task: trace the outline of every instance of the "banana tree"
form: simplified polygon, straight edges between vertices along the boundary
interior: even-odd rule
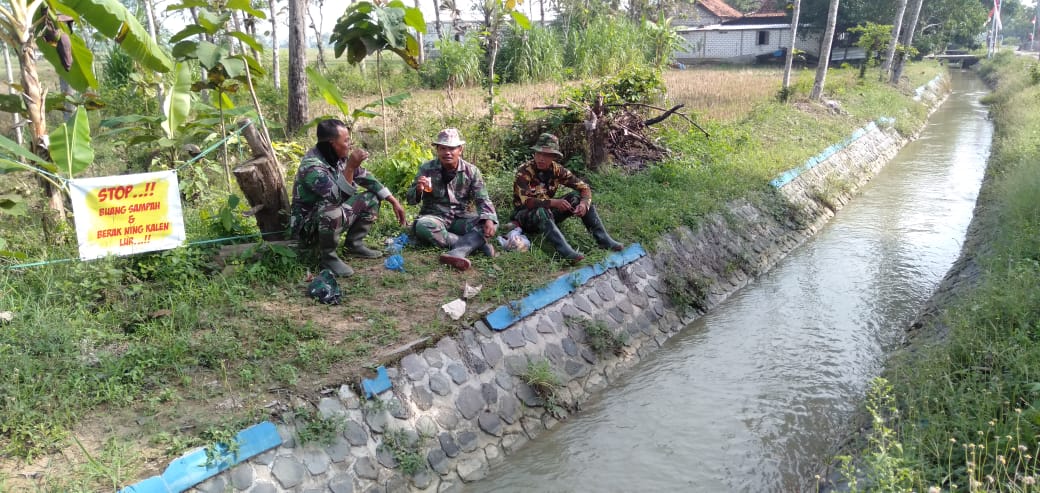
[[[394,0],[385,5],[362,1],[348,7],[333,29],[330,40],[333,44],[335,57],[339,58],[345,51],[349,63],[357,64],[373,53],[377,55],[377,79],[382,110],[385,114],[385,99],[382,85],[380,65],[380,53],[385,50],[395,53],[413,69],[418,69],[420,48],[417,39],[407,28],[411,27],[420,33],[425,33],[425,23],[421,10],[414,7],[407,7],[401,0]],[[386,128],[386,117],[383,121],[384,152],[388,155],[388,146]]]
[[[58,172],[66,171],[73,172],[74,166],[57,166],[53,159],[46,126],[44,94],[39,77],[35,54],[37,50],[54,66],[59,76],[77,91],[84,92],[98,86],[93,71],[93,57],[82,38],[73,30],[76,24],[89,24],[100,34],[113,40],[137,62],[147,69],[162,72],[171,71],[173,62],[154,41],[133,15],[117,0],[7,0],[0,4],[0,41],[13,48],[17,55],[20,67],[21,94],[31,131],[29,142],[31,153],[37,159],[27,159],[46,169],[45,163]],[[44,181],[44,191],[49,196],[51,208],[63,219],[65,214],[62,190],[52,182]],[[8,164],[28,158],[19,146],[8,141],[0,141],[0,151]],[[0,167],[0,172],[10,170],[12,166]]]

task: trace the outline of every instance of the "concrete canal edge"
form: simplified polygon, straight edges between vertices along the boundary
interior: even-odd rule
[[[891,119],[879,119],[774,181],[775,196],[734,201],[721,213],[707,217],[695,232],[683,227],[661,238],[652,256],[635,244],[604,262],[563,276],[527,297],[496,310],[477,323],[416,353],[409,354],[361,387],[377,396],[369,401],[346,385],[320,400],[317,412],[345,424],[329,445],[299,444],[296,424],[261,423],[240,432],[233,444],[193,452],[175,460],[163,474],[122,489],[126,492],[327,492],[461,491],[463,484],[484,478],[491,467],[565,418],[570,410],[604,388],[695,319],[764,272],[814,234],[909,141],[893,129]],[[588,327],[605,327],[626,340],[621,352],[596,354],[586,331]],[[550,401],[521,378],[535,367],[550,368],[560,382]],[[917,91],[917,96],[934,111],[945,99],[949,85],[942,75]],[[422,465],[416,473],[404,475],[399,460]],[[393,446],[384,445],[384,438],[393,436]]]

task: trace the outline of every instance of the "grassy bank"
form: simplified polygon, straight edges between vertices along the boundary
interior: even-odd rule
[[[345,302],[337,306],[315,305],[300,290],[315,260],[261,247],[258,259],[236,259],[223,269],[212,264],[215,246],[197,246],[159,253],[81,263],[66,262],[0,272],[0,311],[13,312],[13,320],[0,328],[0,490],[110,490],[160,469],[186,449],[225,438],[245,425],[295,409],[310,410],[324,389],[355,383],[360,372],[386,360],[392,348],[425,336],[435,339],[454,332],[460,326],[438,314],[438,306],[459,296],[463,284],[483,286],[467,317],[522,296],[568,269],[538,244],[529,253],[507,253],[496,259],[475,256],[473,269],[461,274],[438,264],[434,250],[410,247],[404,251],[406,273],[387,272],[379,261],[351,261],[359,274],[341,283]],[[858,78],[856,69],[834,70],[828,77],[829,97],[842,103],[840,112],[806,100],[813,73],[799,72],[793,102],[783,105],[772,100],[781,80],[778,70],[701,69],[667,73],[668,97],[659,104],[688,103],[690,115],[710,133],[709,139],[680,118],[667,119],[658,134],[672,152],[668,159],[633,175],[615,169],[596,174],[575,166],[588,179],[609,229],[617,239],[651,247],[660,235],[682,225],[693,227],[732,198],[750,197],[782,215],[789,212],[767,185],[771,179],[878,117],[894,117],[901,132],[918,128],[926,114],[924,106],[911,100],[911,89],[933,79],[942,69],[929,63],[908,68],[911,81],[900,90]],[[513,115],[493,128],[482,127],[481,115],[443,108],[443,93],[416,91],[410,103],[389,113],[396,158],[373,159],[371,168],[382,176],[417,164],[436,128],[458,124],[469,142],[466,157],[482,167],[503,220],[508,216],[513,162],[530,152],[517,136],[524,126],[553,116],[529,111],[530,99],[513,102]],[[38,216],[31,215],[3,223],[0,233],[31,259],[62,259],[76,256],[70,230],[56,232],[57,242],[44,242]],[[189,240],[198,241],[251,230],[244,221],[218,222],[220,201],[200,201],[185,210]],[[593,262],[604,257],[577,222],[567,222],[565,231]],[[385,211],[370,245],[399,234]],[[287,157],[298,156],[311,139],[279,145]],[[502,93],[530,97],[532,86],[504,87]],[[122,164],[115,148],[107,161]],[[380,149],[381,138],[367,146]]]
[[[980,72],[996,89],[987,99],[997,129],[976,219],[980,222],[973,254],[981,272],[978,286],[945,306],[932,324],[922,330],[928,342],[892,361],[885,380],[877,381],[872,394],[874,429],[859,486],[868,491],[1033,491],[1037,490],[1040,423],[1040,228],[1040,150],[1036,139],[1040,132],[1040,77],[1037,61],[1004,53],[982,64]]]

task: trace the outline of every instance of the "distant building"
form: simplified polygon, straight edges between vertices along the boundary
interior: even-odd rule
[[[676,20],[677,32],[686,42],[685,50],[676,53],[676,61],[683,63],[722,63],[747,64],[764,61],[781,61],[786,55],[786,48],[790,46],[791,30],[786,11],[777,4],[787,5],[783,0],[764,0],[758,10],[747,14],[741,14],[721,0],[696,1],[697,17]],[[861,48],[850,46],[849,33],[842,33],[836,36],[831,61],[859,60],[865,54]],[[805,53],[810,61],[816,60],[821,50],[821,35],[800,30],[795,48]]]
[[[742,13],[727,4],[722,0],[699,0],[691,4],[683,3],[676,15],[672,25],[679,26],[694,26],[699,27],[715,25],[742,17]]]

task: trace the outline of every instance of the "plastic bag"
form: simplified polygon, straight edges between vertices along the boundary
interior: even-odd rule
[[[502,248],[508,251],[516,251],[525,252],[529,250],[531,243],[529,239],[524,235],[522,229],[517,227],[508,232],[507,236],[499,236],[498,240]]]
[[[307,288],[307,295],[325,304],[337,305],[340,303],[342,294],[334,275],[329,269],[322,269],[309,284]]]
[[[391,254],[384,262],[384,265],[387,269],[399,272],[404,272],[404,260],[401,252],[408,243],[410,239],[406,233],[401,233],[399,236],[390,241],[388,248]]]

